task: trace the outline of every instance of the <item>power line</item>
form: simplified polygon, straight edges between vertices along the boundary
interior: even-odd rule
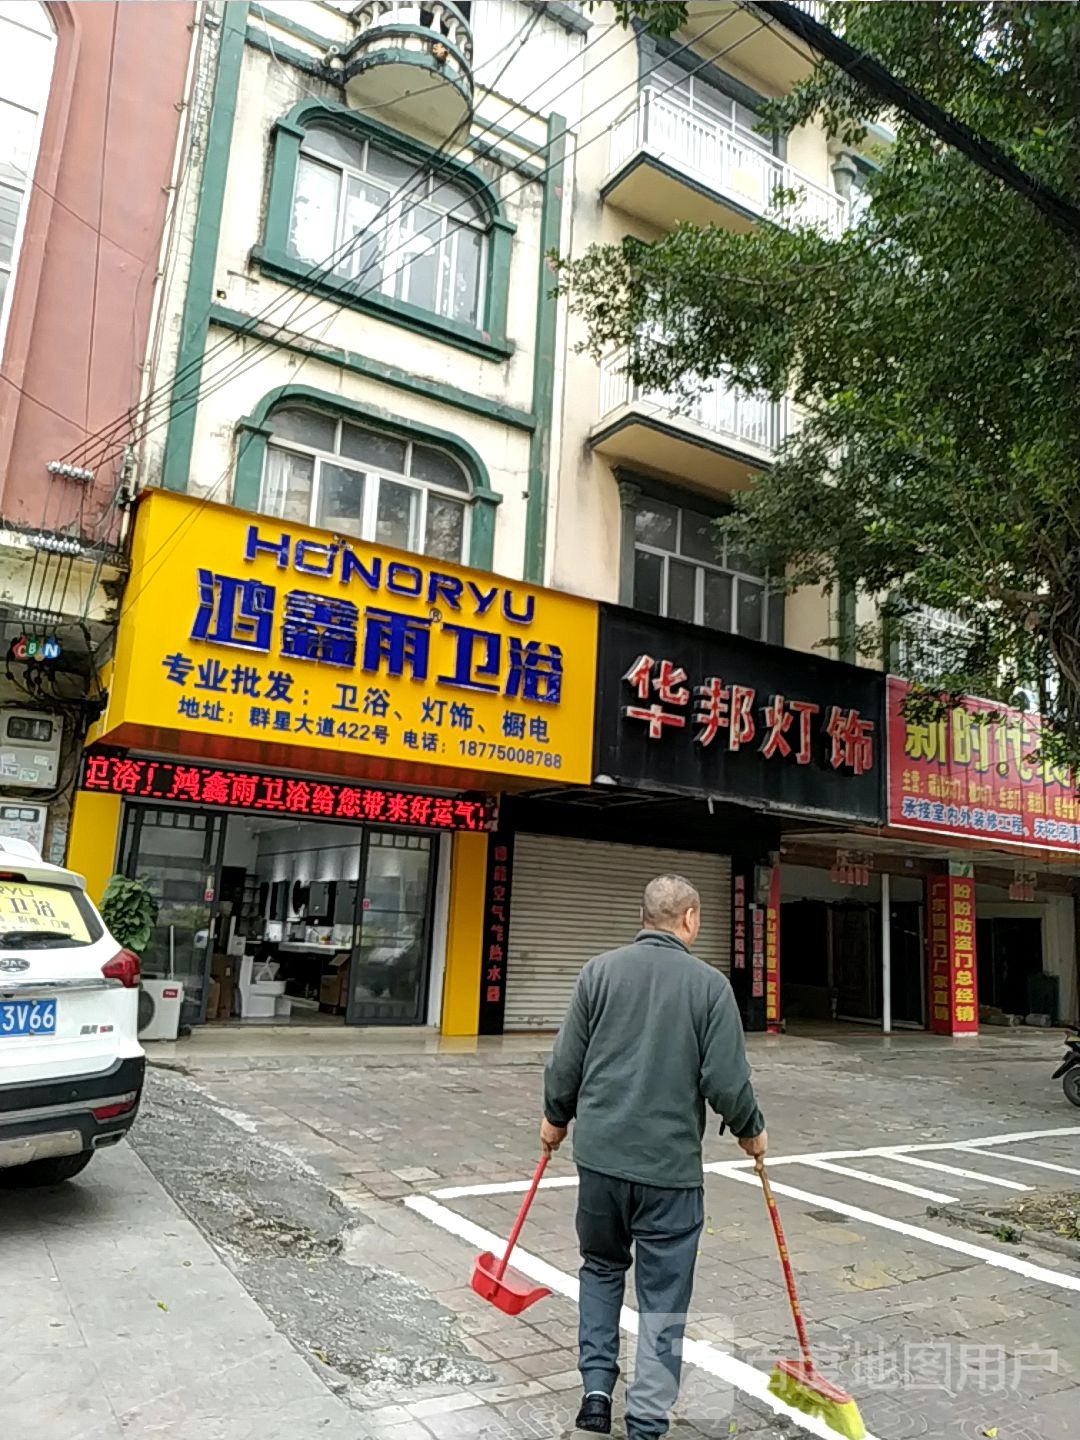
[[[797,6],[781,0],[755,0],[749,4],[743,7],[759,12],[805,42],[811,49],[840,68],[875,96],[908,115],[1027,200],[1049,220],[1052,227],[1080,246],[1080,209],[1013,161],[1000,147],[908,86],[871,56],[859,50]]]
[[[282,294],[269,301],[257,315],[253,316],[239,333],[241,338],[256,335],[256,327],[286,304],[293,307],[283,321],[275,326],[275,336],[296,319],[304,297],[315,294],[315,288],[330,280],[335,270],[357,246],[380,238],[380,232],[372,230],[372,224],[399,202],[417,193],[431,172],[438,173],[442,161],[456,161],[468,150],[477,148],[475,143],[491,131],[524,101],[511,103],[497,121],[491,121],[454,154],[448,156],[444,151],[462,127],[457,127],[434,155],[423,170],[409,177],[380,206],[366,229],[343,240],[328,256]],[[168,408],[170,415],[188,413],[187,409],[175,410],[176,391],[204,367],[207,361],[219,353],[232,347],[236,336],[224,338],[190,363],[157,395],[141,422],[144,436],[152,414]],[[116,436],[104,435],[90,438],[83,446],[97,444],[94,464],[103,463],[107,451]],[[382,261],[405,250],[419,238],[442,224],[441,214],[435,221],[419,230],[402,245],[382,256]],[[358,275],[344,277],[338,284],[330,286],[331,295],[320,297],[331,301],[334,294],[342,294],[345,288],[362,280],[373,266],[368,264]],[[210,377],[211,380],[232,378],[231,372],[241,362],[234,358]],[[203,391],[201,380],[193,395],[181,397],[186,401],[199,399],[213,390]],[[522,29],[530,33],[542,16],[537,10]],[[613,26],[607,26],[579,54],[599,42]],[[549,77],[544,77],[523,99],[528,99],[545,85]],[[492,84],[497,84],[515,57],[511,56]],[[108,429],[114,430],[126,420],[134,424],[130,416],[124,415]],[[255,354],[272,341],[272,337],[260,339]],[[556,99],[577,82],[572,81],[552,98]],[[532,149],[532,155],[544,153],[550,146]],[[382,237],[388,233],[389,225],[382,227]],[[528,35],[519,32],[523,45]],[[634,43],[632,35],[624,44]],[[518,132],[511,130],[509,139]],[[399,271],[390,271],[390,278]],[[541,178],[543,171],[532,180]]]
[[[271,301],[253,319],[253,323],[268,318],[281,306],[293,300],[297,289],[303,289],[303,284],[318,284],[330,275],[360,237],[353,236],[336,247],[327,258],[309,272],[305,282]],[[175,374],[162,393],[150,391],[140,404],[140,409],[146,408],[142,423],[146,424],[152,410],[158,407],[160,402],[198,373],[212,356],[232,343],[230,338],[211,347]],[[91,434],[61,458],[69,462],[85,455],[104,441],[105,448],[116,440],[118,431],[126,425],[136,428],[138,412],[125,411],[95,434]],[[490,122],[453,156],[447,156],[447,149],[470,118],[466,116],[436,151],[429,162],[429,168],[437,169],[440,161],[448,158],[455,159],[491,131],[498,122]],[[516,42],[519,51],[542,18],[542,13],[537,11],[524,22],[511,41],[487,61],[495,59]],[[406,198],[410,187],[416,185],[418,177],[414,175],[405,181],[387,199],[372,218],[373,223],[398,200]],[[497,85],[504,75],[515,57],[516,52],[508,58],[491,85]],[[94,468],[102,463],[102,452],[94,450],[95,459],[89,468]],[[599,42],[610,26],[593,38],[585,48]],[[510,105],[498,119],[503,120],[516,106]],[[528,99],[547,81],[543,81],[523,98]],[[281,62],[271,48],[272,57],[280,66]],[[358,108],[354,113],[363,114],[369,112]],[[209,306],[203,319],[209,317]],[[433,85],[423,89],[437,88]],[[381,109],[382,105],[371,108]]]
[[[167,539],[145,561],[146,566],[178,541],[184,529],[194,523],[204,512],[206,506],[213,502],[214,496],[235,466],[235,461],[231,456],[225,467],[208,492],[200,500],[196,507]],[[687,74],[692,75],[696,74],[719,59],[728,54],[765,27],[763,22],[754,30],[750,31],[725,49],[704,60]],[[117,617],[118,624],[134,605],[161,568],[160,564],[154,571],[144,577],[138,590],[132,595],[126,593],[123,605]],[[672,57],[666,56],[641,77],[635,78],[631,86],[622,87],[615,95],[629,88],[639,89],[641,81],[649,78],[659,66]],[[573,151],[575,158],[590,145],[606,137],[607,131],[601,131],[589,140],[579,144],[575,142]],[[692,43],[696,43],[725,23],[729,16],[717,22]],[[598,110],[604,108],[612,97],[607,97],[605,101],[581,117],[579,121],[588,118]],[[249,434],[242,437],[239,443],[242,448],[255,438]],[[534,182],[530,180],[511,193],[511,195],[518,193]],[[659,93],[663,94],[675,87],[676,82],[672,82]],[[301,363],[302,366],[309,357],[305,356]],[[299,338],[311,339],[310,334]],[[549,166],[544,173],[555,167]],[[325,323],[334,318],[332,314]]]
[[[261,351],[272,346],[279,335],[283,333],[287,324],[294,320],[298,320],[315,308],[322,300],[332,298],[320,295],[313,296],[313,304],[305,307],[304,303],[305,297],[312,295],[311,284],[320,282],[310,280],[306,283],[295,288],[300,290],[300,297],[294,305],[293,309],[283,322],[275,326],[275,330],[270,336],[258,337],[253,327],[258,324],[260,316],[254,317],[242,331],[238,332],[241,338],[256,336],[259,342],[251,354],[237,357],[230,361],[210,378],[214,383],[208,383],[205,389],[200,388],[194,397],[184,397],[191,401],[178,410],[171,404],[169,408],[169,419],[161,423],[169,423],[174,415],[182,415],[187,413],[203,399],[214,393],[226,383],[244,373],[259,361]],[[646,72],[645,76],[637,78],[614,92],[614,96],[608,96],[598,105],[581,117],[583,121],[607,105],[611,99],[625,91],[638,88],[642,78],[647,79],[658,67],[663,62],[659,62]],[[437,226],[441,226],[443,217],[439,216],[434,222],[412,236],[403,244],[382,257],[378,257],[381,264],[394,255],[409,249],[410,245],[419,237],[432,231]],[[690,48],[691,43],[696,43],[730,21],[736,12],[732,11],[713,24],[712,26],[693,42],[688,42],[679,47],[673,53],[677,55]],[[346,277],[338,285],[329,287],[332,292],[338,294],[342,293],[347,285],[355,284],[356,280],[360,280],[375,267],[375,259],[364,268],[358,277]],[[386,280],[401,272],[410,261],[406,260],[388,275],[384,272],[379,283],[370,287],[367,291],[360,292],[356,297],[361,299],[377,290]],[[507,199],[520,192],[528,186],[549,173],[552,167],[548,165],[537,175],[532,177],[524,184],[503,197]],[[370,238],[369,232],[365,231],[354,236],[343,246],[346,251]],[[689,73],[694,74],[712,64],[717,57],[708,57]],[[634,43],[636,37],[632,35],[612,54],[616,54],[628,44]],[[285,300],[293,299],[291,292],[273,304],[269,309],[274,309]],[[144,436],[162,428],[160,423],[143,432]],[[570,84],[551,98],[556,98],[578,82],[572,80]],[[235,337],[230,337],[229,341],[224,341],[219,348],[232,344]],[[660,93],[667,93],[674,85],[673,81]],[[735,42],[736,46],[749,37],[748,35]],[[545,151],[549,149],[551,142],[546,146],[540,148]],[[321,270],[326,268],[326,262],[317,269]],[[601,65],[613,56],[608,56]],[[457,228],[463,228],[459,221]],[[751,30],[750,35],[758,32]],[[298,338],[310,338],[302,335]],[[603,138],[599,135],[593,139]],[[736,47],[731,45],[728,50]],[[760,24],[758,30],[764,27]],[[382,234],[386,233],[385,226]],[[428,245],[429,250],[434,246]],[[725,50],[722,54],[729,53]],[[590,141],[585,144],[594,143]]]

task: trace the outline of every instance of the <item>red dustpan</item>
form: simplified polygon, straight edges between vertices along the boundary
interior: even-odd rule
[[[518,1272],[508,1269],[509,1261],[548,1163],[548,1156],[543,1156],[539,1162],[530,1187],[525,1197],[511,1233],[505,1252],[500,1260],[489,1251],[477,1256],[470,1285],[476,1293],[508,1315],[517,1315],[552,1293],[547,1287],[535,1285]]]

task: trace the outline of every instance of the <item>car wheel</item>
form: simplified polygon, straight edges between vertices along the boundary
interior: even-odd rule
[[[86,1168],[95,1153],[91,1149],[74,1154],[46,1158],[15,1167],[0,1169],[0,1188],[32,1188],[58,1184],[73,1178]]]

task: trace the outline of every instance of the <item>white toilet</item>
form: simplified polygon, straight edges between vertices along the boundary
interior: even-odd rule
[[[255,961],[254,957],[246,955],[241,960],[238,984],[241,1019],[272,1019],[279,1013],[279,1003],[285,992],[286,981],[276,979],[279,963],[272,961]]]

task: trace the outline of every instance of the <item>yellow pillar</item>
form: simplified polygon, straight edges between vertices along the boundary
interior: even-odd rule
[[[118,846],[122,802],[119,796],[78,791],[75,798],[69,835],[67,867],[85,876],[88,894],[95,904],[99,903],[108,880],[114,872]]]
[[[483,929],[488,837],[485,833],[459,832],[454,835],[451,864],[448,927],[441,1028],[445,1036],[476,1036],[478,1032],[479,1004],[482,968]]]

